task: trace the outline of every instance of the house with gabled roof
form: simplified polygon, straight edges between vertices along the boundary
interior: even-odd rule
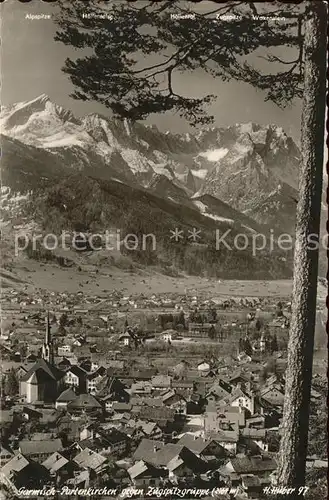
[[[194,453],[207,461],[208,461],[212,458],[221,458],[227,456],[227,450],[223,447],[216,441],[212,439],[206,439],[200,436],[193,434],[187,433],[181,437],[177,443],[179,445],[184,446],[189,449]]]
[[[131,394],[150,395],[152,392],[152,386],[151,382],[147,381],[138,381],[140,382],[132,383],[130,391]]]
[[[74,457],[73,461],[81,468],[86,469],[90,469],[98,473],[102,472],[106,468],[108,461],[108,459],[99,453],[95,452],[88,448],[86,448]]]
[[[199,473],[207,469],[207,465],[203,460],[190,450],[184,446],[171,443],[165,444],[161,442],[143,439],[134,454],[134,459],[141,460],[154,466],[163,468],[167,470],[170,478],[186,477],[195,473]]]
[[[256,475],[254,474],[248,474],[244,475],[241,475],[241,486],[248,498],[254,498],[260,495],[265,486],[264,482]]]
[[[69,387],[60,394],[56,400],[55,405],[56,409],[66,409],[68,404],[76,399],[77,395],[71,387]]]
[[[58,438],[54,439],[46,439],[35,441],[37,440],[23,440],[19,442],[19,450],[22,455],[28,459],[36,461],[40,463],[47,459],[51,455],[56,452],[60,452],[63,448],[62,444],[61,439]]]
[[[32,488],[30,489],[42,488],[49,479],[49,473],[45,467],[40,464],[28,459],[20,453],[18,453],[0,469],[0,484],[4,485],[11,491],[18,494],[18,490],[22,487],[27,489]]]
[[[134,406],[132,409],[132,415],[136,415],[136,417],[142,420],[148,420],[156,423],[162,427],[168,422],[174,422],[175,418],[175,410],[165,407],[166,406],[160,407],[138,406]]]
[[[64,385],[64,379],[65,373],[60,370],[46,360],[44,359],[39,359],[30,369],[26,374],[21,377],[20,382],[20,396],[24,396],[29,404],[30,403],[38,401],[49,402],[54,402]]]
[[[63,456],[62,454],[58,452],[54,452],[53,454],[48,457],[47,458],[42,464],[50,473],[52,476],[52,474],[56,474],[61,470],[62,470],[70,463],[68,459]]]
[[[0,470],[0,475],[1,483],[9,486],[14,488],[19,486],[20,480],[16,485],[12,480],[20,476],[26,468],[28,468],[31,462],[20,453],[15,456],[3,466]]]
[[[161,468],[158,468],[141,460],[137,462],[127,470],[130,478],[133,485],[137,487],[146,487],[152,484],[152,486],[158,486],[163,478],[168,477],[168,472]]]
[[[241,386],[251,381],[251,374],[248,374],[240,370],[237,371],[229,377],[228,382],[230,384],[236,387],[240,384]]]
[[[167,391],[161,396],[163,403],[166,407],[174,409],[177,413],[186,414],[187,410],[187,403],[186,398],[183,397],[177,390],[171,389]]]
[[[280,385],[276,384],[275,385],[273,384],[272,386],[266,387],[263,388],[260,393],[261,398],[266,401],[275,406],[283,406],[284,398],[284,389],[282,389]]]
[[[260,453],[264,451],[268,451],[268,443],[266,437],[266,429],[261,429],[245,428],[242,429],[240,439],[242,444],[246,445],[248,449],[255,453]]]
[[[103,440],[99,437],[95,438],[89,438],[76,442],[71,446],[79,452],[83,451],[85,449],[89,449],[95,452],[102,454],[106,449],[106,445]]]
[[[165,389],[169,389],[171,386],[172,381],[172,377],[168,375],[156,375],[152,377],[151,382],[152,389],[157,390]]]
[[[74,363],[72,363],[72,360],[67,357],[63,356],[61,357],[59,357],[55,358],[55,362],[59,369],[63,371],[65,371],[69,369]]]
[[[162,438],[163,434],[162,430],[160,428],[155,422],[151,422],[143,420],[137,420],[135,423],[135,427],[141,430],[143,434],[146,438],[151,439],[159,440]]]
[[[145,437],[140,443],[133,455],[134,460],[138,461],[139,460],[143,460],[147,462],[152,462],[153,458],[152,458],[154,453],[155,453],[159,450],[164,447],[164,442],[156,440],[146,439]]]
[[[88,418],[87,414],[83,416],[77,420],[72,418],[71,414],[65,414],[58,419],[56,423],[58,433],[61,433],[66,436],[68,441],[71,443],[76,441],[79,437],[81,429],[84,425]]]
[[[138,428],[133,425],[131,427],[128,423],[125,425],[117,428],[123,433],[130,438],[130,451],[135,451],[135,450],[140,442],[145,436],[141,428]]]
[[[89,394],[80,394],[72,401],[67,405],[67,411],[72,414],[77,415],[75,414],[81,415],[83,413],[102,412],[102,406],[99,402],[93,395]]]
[[[135,341],[127,330],[126,332],[120,335],[119,338],[119,342],[123,345],[128,347],[129,346]]]
[[[208,464],[189,449],[184,446],[181,446],[177,444],[168,443],[160,450],[156,453],[155,462],[157,465],[163,467],[168,470],[169,478],[174,479],[192,477],[196,474],[207,471]]]
[[[69,368],[65,373],[65,385],[69,387],[73,387],[77,388],[80,392],[85,392],[86,390],[86,382],[87,372],[79,366],[77,365],[73,365],[69,367]]]
[[[195,385],[195,381],[191,379],[185,378],[184,379],[174,380],[172,380],[171,387],[172,389],[179,390],[182,394],[186,395],[190,394],[194,391]]]
[[[127,403],[130,397],[123,383],[116,377],[111,377],[106,374],[100,381],[97,386],[97,396],[104,400],[108,402],[112,401],[115,402],[123,402]]]
[[[16,371],[16,375],[19,381],[34,365],[34,361],[33,363],[25,364],[21,365]]]
[[[239,434],[238,430],[232,428],[226,429],[221,429],[221,428],[214,432],[209,432],[205,435],[209,438],[207,439],[212,439],[229,452],[235,455],[237,451],[237,447],[239,439]]]
[[[42,411],[38,410],[37,410],[34,408],[27,406],[24,405],[22,409],[22,416],[23,416],[25,420],[29,421],[34,420],[38,420],[42,419],[43,415]],[[3,418],[3,411],[2,413],[2,420]]]
[[[97,393],[98,388],[98,384],[100,383],[104,376],[106,372],[105,368],[100,367],[95,371],[87,374],[86,379],[86,391],[94,395]]]
[[[77,442],[77,446],[82,449],[88,447],[97,451],[103,451],[107,454],[114,454],[119,455],[125,452],[130,440],[127,434],[114,427],[106,428],[94,422],[85,426],[81,429],[80,436],[81,441]],[[93,447],[93,443],[98,446]],[[90,441],[91,445],[88,445]]]
[[[2,443],[0,446],[0,463],[2,466],[4,465],[11,460],[14,456],[14,452],[8,446],[4,446]]]
[[[263,414],[258,413],[260,414],[255,414],[246,419],[246,428],[262,429],[266,427],[266,416]]]
[[[218,381],[211,385],[211,386],[206,393],[205,397],[208,402],[217,402],[229,397],[231,392],[228,387],[226,387]]]
[[[112,429],[108,431],[103,430],[100,426],[97,433],[100,437],[106,444],[106,453],[110,453],[118,456],[123,454],[127,449],[130,439],[126,434],[117,429]]]
[[[255,411],[255,399],[254,395],[250,394],[243,390],[239,386],[232,391],[230,395],[220,400],[220,403],[224,405],[242,407],[249,411],[252,416]]]
[[[221,423],[227,422],[228,423],[237,423],[239,428],[244,428],[246,424],[246,412],[244,408],[240,406],[225,406],[221,407],[217,407],[217,412],[218,418]]]
[[[163,402],[161,397],[156,397],[140,395],[133,395],[130,399],[130,404],[133,406],[140,406],[159,407],[163,407]]]
[[[254,456],[237,458],[233,458],[223,466],[222,470],[231,473],[235,473],[239,475],[248,474],[254,474],[260,477],[265,477],[269,476],[272,472],[276,470],[277,466],[276,461],[272,457],[265,455],[261,456]]]

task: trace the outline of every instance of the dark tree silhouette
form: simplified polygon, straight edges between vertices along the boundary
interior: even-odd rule
[[[182,325],[185,330],[185,316],[183,311],[180,311],[178,318],[178,322],[177,320],[178,325]]]
[[[255,323],[255,328],[258,333],[260,331],[262,326],[262,321],[261,323],[260,319],[257,319]]]
[[[12,368],[6,376],[4,386],[4,393],[8,396],[14,396],[18,395],[19,389],[19,384],[17,376],[14,370]]]
[[[282,317],[283,315],[283,307],[282,302],[278,302],[277,306],[276,307],[276,316],[278,317]]]
[[[69,76],[76,89],[71,96],[76,99],[97,101],[111,109],[115,116],[133,121],[144,119],[151,114],[172,110],[187,119],[193,126],[212,122],[213,118],[205,108],[215,97],[208,95],[198,98],[192,98],[180,94],[175,87],[175,73],[183,71],[193,71],[200,68],[214,77],[227,81],[231,79],[247,82],[266,92],[266,99],[285,107],[294,97],[302,97],[303,68],[302,47],[302,17],[297,15],[302,9],[295,5],[280,5],[273,2],[270,16],[286,17],[285,22],[269,22],[266,18],[253,21],[253,16],[268,12],[269,6],[257,4],[258,13],[254,3],[230,2],[214,7],[211,12],[195,12],[194,19],[176,20],[170,18],[170,14],[183,14],[191,11],[181,3],[164,2],[160,5],[152,2],[139,4],[120,2],[86,2],[78,0],[72,4],[62,0],[58,2],[61,8],[57,21],[59,28],[54,39],[77,49],[88,49],[88,54],[74,60],[68,58],[63,69]],[[284,45],[297,47],[297,57],[291,61],[283,61],[273,53],[266,56],[268,61],[276,63],[278,72],[265,74],[251,65],[248,57],[261,47],[274,48]],[[229,13],[241,16],[228,21],[217,16]],[[100,18],[100,13],[104,13],[105,19]],[[143,57],[146,63],[139,64]],[[154,62],[154,55],[159,62]]]
[[[64,327],[68,325],[68,315],[65,313],[63,313],[60,318],[59,321],[59,323],[60,327]]]
[[[211,309],[210,312],[210,322],[216,323],[217,321],[217,313],[216,309]]]
[[[270,349],[271,347],[271,352],[275,352],[278,351],[278,343],[276,334],[274,334],[271,340],[271,344]]]
[[[250,356],[252,353],[252,347],[250,341],[248,337],[247,336],[244,340],[244,352],[248,355]]]
[[[212,325],[210,328],[208,333],[209,339],[214,340],[216,337],[216,331],[214,326]]]

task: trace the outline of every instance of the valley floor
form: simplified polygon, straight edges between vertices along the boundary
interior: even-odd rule
[[[30,261],[25,261],[23,265],[15,267],[15,272],[27,285],[27,289],[37,288],[57,292],[66,292],[71,293],[82,291],[87,295],[100,294],[117,290],[127,290],[131,294],[176,293],[180,294],[185,293],[191,294],[196,293],[211,293],[218,296],[286,297],[290,296],[292,289],[292,280],[275,280],[271,281],[261,280],[250,281],[209,279],[195,276],[172,277],[151,271],[130,272],[115,268],[104,268],[96,275],[95,271],[85,270],[79,271],[75,268],[61,268],[57,266]]]
[[[114,267],[101,269],[98,274],[90,270],[83,270],[79,272],[76,268],[63,268],[49,264],[43,264],[30,260],[24,262],[24,265],[15,267],[15,272],[19,278],[26,282],[27,290],[32,292],[33,288],[47,290],[60,293],[64,292],[73,293],[81,291],[87,295],[101,295],[115,290],[128,292],[133,295],[138,294],[168,293],[189,294],[210,293],[215,296],[242,297],[289,297],[292,292],[292,280],[223,280],[211,279],[195,276],[170,277],[153,271],[125,271]],[[325,303],[327,292],[325,286],[318,284],[318,303]]]

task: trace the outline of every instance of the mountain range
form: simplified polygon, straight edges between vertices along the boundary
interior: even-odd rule
[[[137,222],[136,214],[145,221],[140,224],[149,232],[145,220],[169,230],[178,226],[187,228],[198,227],[210,235],[216,228],[222,232],[229,227],[234,230],[232,235],[242,231],[249,237],[255,232],[269,233],[272,228],[276,235],[283,231],[293,234],[298,193],[298,171],[300,152],[296,144],[281,128],[274,125],[236,124],[229,127],[204,128],[194,133],[176,134],[160,132],[155,126],[116,120],[95,113],[79,118],[51,101],[48,96],[42,95],[30,101],[17,103],[2,108],[0,116],[2,157],[2,184],[7,190],[3,198],[5,206],[19,194],[27,194],[26,217],[37,218],[45,231],[53,224],[45,214],[51,213],[57,229],[62,224],[64,230],[77,224],[100,229],[111,223],[120,224],[133,231]],[[285,269],[283,256],[279,267],[284,274],[291,273],[290,265]]]

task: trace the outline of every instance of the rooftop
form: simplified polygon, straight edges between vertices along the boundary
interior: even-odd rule
[[[57,452],[63,448],[62,444],[60,439],[57,438],[52,440],[43,440],[37,441],[23,440],[19,442],[19,446],[20,452],[24,455],[51,454]]]
[[[49,363],[45,359],[40,359],[36,361],[36,363],[25,373],[21,379],[21,381],[28,381],[35,374],[37,381],[41,380],[39,381],[46,379],[44,378],[51,379],[57,381],[64,377],[65,373]]]
[[[93,451],[88,448],[86,448],[82,451],[74,458],[74,462],[78,464],[80,467],[89,468],[95,470],[102,466],[107,460],[106,458],[98,453]]]

